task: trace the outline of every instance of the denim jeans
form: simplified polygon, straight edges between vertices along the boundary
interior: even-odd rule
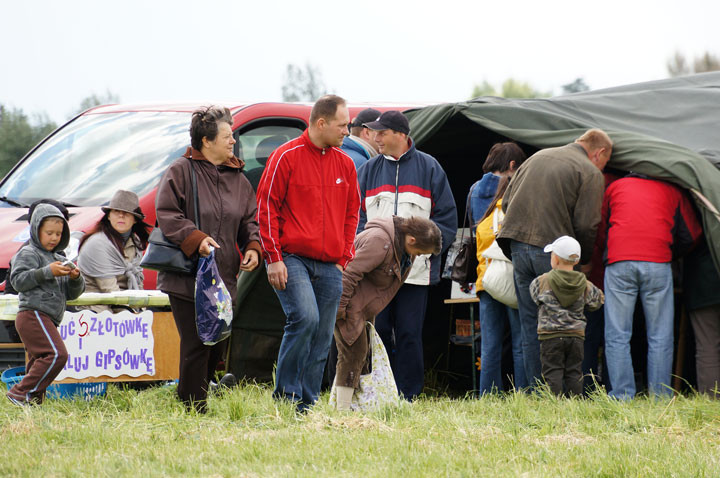
[[[646,321],[648,349],[647,360],[647,370],[648,390],[650,394],[671,395],[670,383],[673,354],[673,326],[674,312],[673,283],[670,263],[658,263],[639,261],[621,261],[606,266],[604,284],[606,298],[605,307],[605,348],[612,390],[608,394],[616,398],[626,399],[633,398],[636,392],[636,387],[630,349],[630,343],[636,299],[640,296]]]
[[[511,245],[512,259],[516,292],[518,298],[519,312],[523,349],[523,357],[528,385],[533,389],[537,383],[542,383],[542,376],[540,356],[540,346],[537,333],[538,320],[537,306],[530,296],[529,289],[530,283],[538,276],[551,270],[550,259],[550,253],[545,253],[542,248],[512,240]]]
[[[323,262],[291,254],[283,254],[283,260],[287,269],[288,278],[285,290],[275,290],[286,316],[286,323],[278,357],[275,389],[273,394],[276,398],[283,397],[296,402],[301,409],[313,404],[318,399],[325,365],[328,355],[338,306],[342,290],[342,274],[335,264]]]
[[[514,372],[513,381],[516,389],[527,387],[522,348],[522,342],[518,311],[494,299],[487,292],[481,291],[479,295],[479,314],[481,337],[481,359],[482,369],[480,374],[479,393],[484,394],[502,390],[501,359],[505,334],[506,318],[510,324]]]

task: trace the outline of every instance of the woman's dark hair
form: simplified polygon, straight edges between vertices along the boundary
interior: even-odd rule
[[[29,206],[27,222],[31,224],[31,218],[34,211],[39,204],[48,204],[53,206],[57,208],[62,214],[66,220],[69,220],[69,213],[66,207],[61,203],[55,200],[51,199],[42,199],[35,201]]]
[[[442,249],[442,237],[441,232],[437,225],[431,220],[415,216],[406,218],[398,224],[398,228],[401,233],[414,237],[416,240],[415,246],[424,250],[431,250],[432,254],[436,255],[440,253]]]
[[[497,190],[495,195],[484,214],[478,223],[488,217],[492,214],[496,207],[497,201],[503,197],[506,190],[509,184],[510,180],[510,176],[502,176],[498,184]]]
[[[121,253],[123,256],[124,250],[125,242],[120,234],[112,226],[109,219],[110,210],[104,214],[104,215],[96,224],[93,228],[88,231],[80,240],[78,250],[82,247],[85,241],[90,238],[93,234],[101,232],[105,234]],[[135,218],[136,220],[131,229],[131,236],[137,249],[144,250],[147,248],[150,226],[139,219]],[[141,209],[139,206],[135,212],[142,213]],[[137,241],[134,236],[137,236]]]
[[[198,151],[202,148],[202,140],[204,136],[210,141],[214,141],[218,133],[218,122],[226,122],[232,127],[233,122],[231,114],[229,109],[225,107],[215,106],[208,106],[194,111],[192,115],[191,124],[189,130],[191,138],[191,146]]]
[[[484,163],[483,168],[483,172],[487,173],[496,171],[503,173],[510,170],[511,164],[514,160],[514,168],[517,169],[524,161],[527,157],[523,150],[515,142],[506,142],[502,143],[497,143],[492,146]]]

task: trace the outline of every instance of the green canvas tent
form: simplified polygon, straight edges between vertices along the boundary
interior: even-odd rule
[[[608,167],[620,170],[637,172],[656,178],[670,181],[692,192],[701,215],[705,232],[716,266],[720,270],[720,146],[720,71],[684,77],[638,84],[544,99],[511,99],[483,97],[465,102],[436,105],[408,112],[412,135],[418,148],[436,156],[448,173],[458,206],[459,215],[470,184],[481,176],[481,166],[489,145],[504,137],[520,142],[529,153],[536,149],[559,146],[572,142],[586,130],[594,127],[604,129],[616,143]],[[450,160],[460,160],[460,164],[449,164]]]
[[[498,141],[516,140],[529,155],[538,149],[563,145],[573,141],[589,128],[598,127],[608,132],[616,144],[609,166],[616,169],[636,172],[671,181],[694,192],[716,266],[720,265],[720,170],[712,164],[720,165],[720,73],[708,73],[681,78],[639,84],[545,99],[508,99],[484,97],[465,102],[435,105],[408,112],[413,137],[419,149],[436,157],[446,171],[458,208],[458,217],[462,219],[466,196],[472,183],[482,176],[482,165],[491,146]],[[264,267],[254,272],[241,274],[229,367],[236,375],[261,380],[270,380],[284,326],[284,316],[277,299],[267,282]],[[440,287],[431,288],[424,331],[425,363],[429,368],[438,363],[438,358],[447,352],[448,315],[442,300],[449,297],[449,283],[444,280]]]

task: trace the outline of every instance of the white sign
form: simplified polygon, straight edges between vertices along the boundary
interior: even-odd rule
[[[113,314],[107,311],[98,314],[89,310],[74,313],[66,312],[58,329],[68,352],[68,359],[66,365],[56,379],[73,378],[80,379],[90,377],[106,376],[115,377],[126,375],[134,377],[155,374],[154,345],[154,337],[152,332],[153,316],[152,311],[144,311],[138,314],[126,311]]]

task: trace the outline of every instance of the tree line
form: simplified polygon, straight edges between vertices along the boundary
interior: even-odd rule
[[[58,126],[43,113],[30,116],[20,108],[10,108],[0,102],[0,177],[4,176],[28,151]],[[322,96],[332,91],[325,86],[320,68],[308,63],[303,66],[291,64],[287,65],[281,90],[283,101],[302,101],[313,102]],[[471,94],[471,98],[483,96],[497,96],[509,98],[538,98],[551,96],[552,92],[537,89],[529,83],[509,78],[499,85],[494,85],[486,80],[475,85]],[[671,77],[720,70],[720,58],[708,51],[691,59],[680,52],[676,52],[666,63],[667,74]],[[116,95],[108,91],[102,95],[93,94],[83,99],[71,116],[95,106],[110,103],[118,103],[121,99]],[[562,86],[562,95],[591,90],[582,77],[579,77]]]

